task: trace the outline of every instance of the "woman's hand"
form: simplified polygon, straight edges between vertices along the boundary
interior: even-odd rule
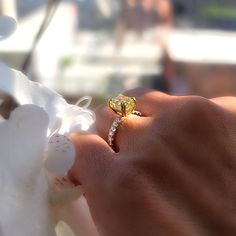
[[[109,129],[116,116],[114,112],[107,107],[102,107],[97,110],[97,129],[99,135],[85,134],[74,134],[70,137],[77,147],[77,159],[69,175],[81,183],[84,188],[86,197],[94,220],[101,234],[107,236],[130,236],[135,235],[172,236],[215,235],[224,236],[236,235],[236,98],[219,98],[211,101],[200,97],[176,97],[152,91],[134,90],[125,94],[137,97],[137,109],[143,113],[143,117],[133,116],[123,121],[118,130],[115,142],[119,152],[115,153],[106,142]]]

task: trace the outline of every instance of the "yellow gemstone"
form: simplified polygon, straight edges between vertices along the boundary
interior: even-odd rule
[[[134,97],[130,97],[122,95],[119,95],[115,98],[113,98],[109,100],[109,107],[119,115],[122,116],[127,116],[131,114],[135,109],[136,105],[136,99]]]

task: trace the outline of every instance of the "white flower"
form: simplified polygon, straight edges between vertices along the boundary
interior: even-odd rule
[[[74,234],[84,236],[92,236],[97,235],[96,229],[92,221],[86,201],[83,197],[73,203],[53,208],[49,203],[49,193],[53,191],[53,184],[49,181],[57,175],[64,175],[70,168],[74,161],[75,155],[75,150],[72,144],[66,139],[66,135],[72,131],[87,130],[91,127],[95,119],[94,113],[87,109],[91,101],[91,97],[87,97],[81,100],[75,105],[68,104],[60,95],[48,89],[40,84],[30,81],[27,77],[20,72],[12,69],[0,62],[0,94],[1,91],[10,95],[18,102],[19,106],[11,114],[9,120],[5,120],[0,115],[0,187],[1,191],[0,198],[0,235],[3,236],[70,236]],[[14,19],[4,16],[0,16],[0,40],[7,38],[16,30],[16,23]],[[69,199],[82,193],[81,188],[75,189],[67,189],[72,185],[67,181],[65,190],[59,188],[59,193],[54,196],[54,203],[60,201],[61,197]],[[69,192],[73,192],[72,197],[65,195]],[[88,101],[84,106],[80,107],[84,100]],[[58,142],[59,148],[52,142]],[[59,227],[54,228],[59,220]],[[45,165],[50,172],[49,177]],[[45,161],[45,150],[47,155]],[[57,150],[60,152],[59,156]]]
[[[30,236],[47,236],[56,235],[53,232],[53,224],[50,210],[48,206],[48,186],[46,176],[43,169],[42,150],[44,149],[48,124],[48,116],[44,110],[34,105],[24,105],[14,110],[9,119],[0,123],[0,148],[1,152],[0,157],[0,185],[1,189],[0,200],[0,236],[15,236],[19,235]]]
[[[12,18],[8,16],[0,16],[0,40],[6,39],[8,37],[16,30],[16,21]]]
[[[60,95],[52,91],[38,83],[33,82],[28,79],[25,75],[18,71],[11,69],[4,64],[0,62],[0,71],[2,79],[0,81],[0,90],[14,97],[20,105],[29,104],[33,104],[43,108],[47,113],[49,117],[48,136],[56,132],[63,135],[68,133],[72,131],[76,128],[76,130],[88,130],[90,126],[94,123],[95,117],[94,113],[86,108],[90,104],[91,100],[90,98],[86,97],[87,103],[82,107],[78,106],[84,100],[80,100],[76,107],[76,105],[68,104]],[[61,161],[61,167],[66,167],[64,160],[58,156],[58,162],[53,165],[57,168],[60,164],[57,163]],[[66,160],[70,162],[66,169],[67,171],[73,163],[73,157],[68,157]],[[52,170],[52,161],[55,160],[55,155],[51,158],[53,159],[50,163],[50,170]],[[62,172],[57,170],[54,172]]]
[[[37,83],[30,81],[20,72],[10,69],[4,64],[0,62],[0,90],[14,97],[20,106],[12,112],[9,120],[1,120],[0,125],[0,185],[1,189],[0,202],[0,236],[16,236],[20,235],[29,236],[51,236],[55,234],[54,230],[55,226],[52,208],[50,207],[48,199],[48,192],[51,187],[48,183],[43,156],[46,150],[49,152],[48,161],[49,170],[57,174],[63,175],[72,165],[75,157],[75,151],[72,143],[66,143],[69,150],[66,155],[55,155],[56,146],[51,146],[47,149],[49,141],[59,135],[60,139],[73,130],[88,130],[94,122],[95,118],[94,113],[86,108],[90,102],[90,98],[86,98],[87,104],[83,107],[76,106],[68,104],[60,95],[52,91]],[[65,222],[69,218],[67,224],[75,226],[76,230],[81,230],[80,225],[88,225],[88,227],[82,227],[83,236],[96,235],[96,231],[91,219],[88,209],[85,202],[80,200],[80,204],[76,203],[69,209],[74,209],[73,216],[73,220],[65,207],[60,213],[57,213],[59,221],[61,216]],[[64,148],[64,141],[61,148]],[[76,221],[76,217],[81,220]]]

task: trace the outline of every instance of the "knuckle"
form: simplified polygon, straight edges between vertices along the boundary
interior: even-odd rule
[[[220,115],[219,111],[214,103],[205,98],[196,96],[192,96],[190,97],[185,97],[175,98],[174,102],[168,106],[163,110],[165,110],[155,123],[159,123],[158,130],[164,137],[175,137],[179,132],[184,131],[193,132],[194,130],[210,126],[211,123],[215,123],[215,117]]]
[[[185,113],[189,115],[197,115],[201,114],[209,110],[210,105],[208,100],[202,97],[192,97],[186,101],[183,106],[184,112]]]
[[[183,135],[197,133],[205,136],[207,132],[209,133],[218,130],[219,125],[223,130],[222,117],[222,112],[218,108],[216,104],[205,98],[199,97],[190,97],[183,101],[179,109],[174,123],[176,129],[184,131]]]
[[[209,116],[210,113],[215,109],[214,104],[207,99],[202,97],[199,97],[195,96],[197,97],[192,97],[182,102],[182,103],[178,109],[177,114],[178,114],[177,119],[180,123],[185,122],[185,123],[189,121],[193,122],[195,121],[199,122],[199,120],[201,120]]]

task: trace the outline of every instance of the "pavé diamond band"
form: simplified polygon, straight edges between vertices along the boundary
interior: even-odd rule
[[[115,135],[118,129],[120,124],[123,121],[121,120],[125,118],[122,117],[119,117],[115,118],[115,119],[112,124],[108,134],[108,142],[109,146],[113,148],[114,150],[115,146],[114,148],[114,143]]]

